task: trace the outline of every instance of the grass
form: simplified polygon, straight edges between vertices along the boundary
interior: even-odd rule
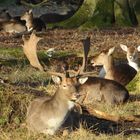
[[[111,140],[131,140],[131,139],[135,140],[140,139],[140,135],[132,134],[128,135],[124,135],[124,131],[121,131],[121,133],[112,135],[111,134],[107,134],[100,132],[98,134],[94,133],[89,129],[88,129],[83,125],[68,135],[64,137],[60,135],[48,136],[40,134],[33,134],[28,132],[25,121],[27,108],[30,102],[35,98],[39,96],[50,95],[54,93],[56,88],[50,81],[50,77],[44,73],[42,73],[29,66],[29,64],[20,48],[6,48],[0,47],[0,62],[1,66],[0,77],[7,79],[10,84],[3,85],[2,83],[0,86],[0,140],[58,140],[63,140],[67,139],[72,140]],[[120,106],[111,107],[107,105],[103,104],[96,105],[95,108],[113,115],[120,115],[124,116],[131,115],[139,115],[139,104],[136,102],[129,102],[125,104]],[[133,87],[134,82],[129,84],[128,88],[133,94],[137,96],[139,92],[140,74],[138,74],[136,79],[137,83],[135,84],[135,88],[130,88]],[[63,52],[61,51],[56,54],[52,55],[55,57],[51,60],[62,58],[71,55],[71,52]],[[44,59],[50,59],[44,52],[40,50],[38,54],[41,61],[44,64],[46,60]],[[35,93],[40,93],[39,95]],[[93,126],[95,125],[97,124],[93,124]],[[94,103],[93,106],[94,108]]]

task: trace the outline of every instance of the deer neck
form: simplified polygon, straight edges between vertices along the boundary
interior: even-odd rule
[[[33,17],[31,15],[30,17],[27,21],[26,19],[26,26],[28,31],[31,31],[33,28]]]
[[[58,89],[58,90],[55,94],[52,99],[52,103],[58,105],[56,106],[60,108],[59,109],[65,110],[69,111],[70,110],[74,107],[74,102],[71,101],[67,98],[69,97],[66,97],[61,89]]]
[[[111,59],[107,59],[109,60],[105,63],[103,67],[104,67],[106,74],[105,78],[111,79],[109,78],[113,79],[110,77],[114,77],[113,76],[114,62],[112,58]]]

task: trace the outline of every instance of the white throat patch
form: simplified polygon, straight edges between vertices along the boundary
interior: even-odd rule
[[[68,101],[68,109],[71,110],[74,106],[74,102],[70,101]]]
[[[139,71],[139,69],[138,64],[137,64],[134,62],[129,61],[129,65],[132,67],[137,71]]]

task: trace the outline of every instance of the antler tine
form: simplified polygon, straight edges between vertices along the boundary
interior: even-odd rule
[[[83,57],[82,67],[80,69],[80,73],[83,73],[85,71],[87,60],[88,55],[90,48],[90,36],[89,36],[84,40],[82,40],[84,52]]]

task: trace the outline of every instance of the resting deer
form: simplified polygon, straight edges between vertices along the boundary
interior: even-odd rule
[[[88,72],[83,71],[86,69],[86,63],[89,50],[90,46],[90,38],[85,39],[87,40],[83,40],[84,51],[83,62],[82,66],[78,73],[73,71],[72,72],[76,73],[75,77],[80,76],[82,76],[79,80],[80,80],[82,84],[78,86],[78,91],[81,96],[80,97],[78,101],[78,102],[82,102],[86,104],[88,103],[92,103],[94,101],[104,101],[108,104],[121,104],[127,101],[129,97],[129,94],[126,88],[122,85],[115,81],[92,76],[90,76],[92,75]],[[86,75],[84,76],[83,75]]]
[[[64,125],[67,118],[67,117],[71,118],[67,121],[71,121],[69,122],[72,126],[73,121],[71,120],[73,119],[71,115],[70,117],[69,114],[71,110],[74,106],[74,102],[77,98],[76,90],[75,85],[73,78],[69,78],[65,76],[67,75],[60,73],[55,73],[54,71],[53,75],[57,75],[52,78],[55,83],[59,85],[59,86],[54,95],[49,99],[46,97],[38,98],[32,101],[28,108],[26,121],[28,126],[30,130],[35,131],[41,133],[52,135],[56,133],[62,125]]]
[[[84,48],[84,55],[82,67],[78,70],[78,72],[73,71],[73,70],[68,72],[74,73],[74,77],[78,77],[77,78],[80,84],[77,83],[77,88],[81,95],[80,101],[82,99],[82,102],[86,102],[84,103],[95,101],[101,101],[103,100],[109,104],[119,104],[123,103],[127,101],[129,97],[129,94],[125,87],[115,81],[101,78],[90,76],[92,74],[88,72],[84,72],[86,64],[87,58],[88,53],[90,45],[90,38],[85,39],[87,40],[83,40]],[[31,65],[34,67],[38,68],[39,70],[43,71],[43,68],[39,62],[36,52],[36,47],[37,41],[35,44],[27,46],[25,45],[26,43],[23,46],[23,48],[26,48],[27,53],[25,50],[24,50],[25,54],[29,60]],[[29,41],[32,42],[32,37],[37,39],[34,40],[40,39],[33,32],[30,37]],[[31,47],[32,49],[32,51],[28,48]],[[26,42],[27,41],[25,39],[24,42]],[[83,99],[81,98],[83,97]],[[35,53],[32,53],[33,52]]]
[[[106,79],[114,80],[118,82],[123,85],[127,85],[135,76],[137,73],[137,71],[133,68],[127,64],[121,64],[115,65],[114,63],[114,59],[112,55],[115,49],[115,47],[113,47],[108,50],[103,51],[97,56],[93,57],[93,60],[92,58],[91,62],[93,65],[94,66],[99,65],[103,65],[103,67],[106,73],[105,76]]]
[[[30,10],[26,12],[25,11],[24,15],[21,16],[21,20],[25,20],[26,22],[27,31],[33,31],[34,30],[39,31],[46,30],[46,26],[44,22],[39,18],[34,18],[33,15],[32,10]]]
[[[25,24],[15,18],[12,18],[9,13],[5,10],[3,10],[2,12],[1,10],[0,17],[0,29],[6,31],[4,32],[13,33],[18,33],[25,32],[26,31],[26,27],[23,25]]]
[[[74,77],[69,77],[67,73],[68,72],[63,73],[49,72],[49,74],[54,75],[56,75],[52,78],[55,83],[59,85],[58,88],[55,93],[51,98],[46,97],[38,98],[32,101],[28,108],[27,115],[27,124],[30,130],[38,132],[52,135],[59,130],[59,128],[63,125],[65,125],[65,121],[67,117],[71,118],[70,120],[72,121],[72,117],[69,114],[71,110],[74,106],[74,102],[77,98],[78,95],[76,85],[81,83]],[[24,52],[28,59],[29,59],[30,63],[33,67],[35,67],[44,72],[45,72],[45,69],[41,65],[37,57],[36,50],[36,46],[38,42],[41,38],[36,36],[34,32],[33,32],[28,40],[23,36],[24,45],[23,46]],[[70,122],[71,125],[73,123],[71,122]]]
[[[126,55],[128,62],[128,64],[132,67],[138,72],[140,68],[140,66],[138,60],[138,52],[140,52],[140,46],[136,47],[138,48],[134,47],[127,47],[126,45],[120,44],[120,46],[124,52],[125,51],[127,54]]]

